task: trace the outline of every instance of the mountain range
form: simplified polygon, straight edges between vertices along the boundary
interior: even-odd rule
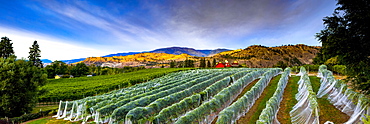
[[[177,67],[183,66],[183,62],[188,59],[189,60],[193,60],[195,67],[199,67],[201,58],[214,63],[214,61],[219,62],[236,62],[240,65],[245,67],[260,68],[274,67],[293,66],[297,66],[307,64],[312,64],[314,58],[317,54],[321,48],[320,46],[309,46],[302,44],[298,44],[296,45],[286,45],[273,47],[269,47],[258,45],[253,45],[248,47],[244,49],[230,50],[225,49],[205,50],[196,50],[192,48],[178,47],[173,47],[157,49],[152,51],[146,52],[136,52],[120,53],[112,54],[100,57],[90,57],[82,59],[68,60],[64,60],[65,62],[72,63],[82,62],[88,65],[92,65],[92,64],[100,66],[117,67],[134,66],[132,67],[143,66],[149,68],[168,67],[171,62],[175,62]]]
[[[170,47],[166,48],[162,48],[156,49],[152,51],[135,52],[119,53],[111,54],[103,56],[100,57],[109,57],[120,56],[124,56],[133,55],[141,53],[163,53],[172,54],[176,55],[187,54],[191,56],[200,57],[206,57],[210,56],[226,51],[231,51],[228,49],[224,49],[206,50],[197,50],[193,48],[181,47]],[[84,60],[87,58],[81,58],[79,59],[63,60],[59,60],[63,62],[64,62],[68,64],[79,62]],[[50,63],[53,61],[46,59],[42,59],[43,63]]]

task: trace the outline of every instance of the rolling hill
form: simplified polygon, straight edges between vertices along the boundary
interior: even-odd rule
[[[92,64],[106,66],[111,67],[115,67],[134,66],[154,66],[158,64],[167,64],[171,62],[172,61],[183,61],[192,56],[191,56],[187,54],[182,54],[178,55],[163,53],[140,53],[138,54],[123,56],[103,57],[89,57],[82,61],[80,61],[84,63],[90,65]]]
[[[248,67],[272,67],[278,63],[279,62],[286,65],[290,66],[306,64],[312,64],[313,60],[313,59],[319,51],[321,47],[317,46],[309,46],[301,44],[296,44],[298,45],[288,45],[273,47],[269,47],[258,45],[253,45],[248,47],[244,49],[240,49],[231,51],[222,52],[213,56],[212,58],[219,60],[238,61],[239,63]]]
[[[216,54],[221,52],[228,51],[230,50],[226,49],[222,49],[208,50],[196,50],[192,48],[180,47],[171,47],[167,48],[162,48],[151,51],[149,52],[152,53],[164,53],[177,55],[184,54],[184,53],[192,56],[201,57],[208,57]]]
[[[145,66],[150,68],[155,67],[168,66],[171,61],[179,62],[183,61],[187,59],[195,60],[195,67],[199,66],[201,58],[204,58],[209,61],[223,62],[226,60],[230,62],[237,61],[241,65],[245,67],[262,68],[278,66],[278,64],[286,66],[295,66],[307,64],[312,64],[314,58],[319,51],[321,47],[315,46],[309,46],[301,44],[295,45],[288,45],[272,47],[268,47],[259,45],[253,45],[248,47],[244,49],[239,49],[235,50],[225,51],[225,49],[217,51],[218,50],[207,50],[201,51],[190,48],[171,47],[171,48],[158,49],[150,52],[123,56],[103,57],[90,57],[80,62],[90,65],[92,64],[112,67],[135,66]],[[191,55],[183,53],[183,52],[190,53]],[[209,57],[197,57],[199,56],[207,56]],[[222,51],[222,52],[217,54],[213,54]],[[191,56],[196,55],[198,56]]]

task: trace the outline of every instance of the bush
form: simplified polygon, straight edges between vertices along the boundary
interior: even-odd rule
[[[299,66],[295,66],[291,68],[293,69],[290,69],[296,73],[298,73],[300,69],[300,67],[303,67],[307,69],[307,71],[311,72],[314,71],[312,72],[317,72],[319,68],[320,65],[313,65],[305,64],[307,65]]]
[[[335,65],[331,67],[331,70],[334,72],[342,74],[345,74],[346,70],[346,66],[344,65]]]

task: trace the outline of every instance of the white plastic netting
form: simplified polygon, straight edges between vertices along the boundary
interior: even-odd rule
[[[283,74],[282,74],[277,86],[277,88],[272,97],[267,101],[266,106],[262,111],[262,112],[259,117],[259,118],[256,123],[259,124],[272,124],[270,123],[276,124],[280,124],[280,123],[277,118],[277,115],[280,105],[281,100],[282,102],[284,90],[287,84],[291,69],[290,68],[286,68]]]
[[[346,83],[340,80],[335,79],[332,72],[328,70],[326,66],[325,65],[321,65],[317,76],[321,78],[320,83],[321,81],[321,83],[317,96],[318,98],[325,97],[326,95],[327,98],[336,108],[350,116],[350,119],[344,124],[363,123],[361,119],[370,114],[369,100],[370,99],[364,96],[364,95],[354,91],[350,87],[349,89]]]
[[[218,116],[218,118],[216,122],[216,124],[231,124],[236,123],[237,120],[248,112],[250,108],[254,105],[255,101],[259,98],[262,93],[267,85],[268,85],[272,77],[274,77],[281,72],[281,68],[280,70],[276,70],[265,73],[261,79],[248,91],[240,98],[235,102],[226,108],[221,111]]]
[[[291,122],[294,124],[319,124],[319,107],[317,101],[316,95],[312,88],[310,80],[308,76],[304,67],[301,67],[300,70],[301,77],[299,81],[298,82],[298,92],[295,97],[296,98],[298,102],[289,113],[291,117]]]

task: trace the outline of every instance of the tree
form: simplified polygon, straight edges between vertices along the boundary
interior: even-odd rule
[[[194,61],[192,60],[186,59],[184,63],[185,63],[185,67],[194,67]]]
[[[370,67],[367,65],[370,65],[370,50],[369,52],[370,44],[370,23],[368,23],[370,19],[370,2],[367,0],[338,0],[338,6],[335,10],[332,16],[323,18],[325,28],[321,32],[316,35],[317,39],[322,43],[321,53],[317,58],[315,62],[320,63],[326,62],[330,58],[338,56],[337,61],[345,65],[347,70],[346,73],[348,76],[348,81],[352,82],[353,87],[365,94],[370,94]]]
[[[339,65],[338,60],[338,56],[334,57],[332,57],[325,62],[324,64],[331,67],[331,66],[338,65]]]
[[[212,66],[209,60],[207,60],[207,67],[209,68],[213,67]]]
[[[14,53],[12,45],[14,43],[11,43],[11,40],[7,37],[2,37],[1,40],[0,45],[0,49],[1,53],[0,54],[0,58],[8,58],[12,56],[13,54],[14,56]]]
[[[278,63],[277,64],[272,67],[275,67],[285,69],[288,65],[282,61],[278,61]]]
[[[35,40],[32,46],[33,47],[28,48],[30,49],[29,56],[28,55],[29,61],[31,61],[32,62],[34,66],[42,68],[43,67],[42,62],[40,59],[41,55],[40,56],[41,50],[40,51],[39,46],[36,40]]]
[[[85,65],[87,64],[80,62],[82,63],[78,63],[76,66],[75,65],[71,71],[71,74],[76,77],[78,77],[88,74],[89,70],[89,68]]]
[[[217,59],[213,59],[213,61],[212,66],[215,67],[217,65],[216,60]]]
[[[47,75],[42,72],[41,68],[34,66],[32,62],[24,60],[16,60],[14,56],[7,58],[0,58],[0,85],[1,89],[0,92],[0,117],[14,117],[19,116],[25,113],[30,113],[35,105],[36,105],[39,92],[38,88],[46,83],[47,79],[46,80]]]
[[[53,62],[52,61],[51,65],[46,66],[44,69],[46,70],[48,77],[48,78],[52,78],[56,75],[62,74],[66,74],[68,70],[68,65],[61,61],[57,61],[57,60]]]
[[[176,64],[175,61],[171,61],[170,64],[170,68],[175,68]]]
[[[202,68],[205,68],[206,66],[206,62],[204,58],[203,57],[200,61],[200,66],[198,67]]]

